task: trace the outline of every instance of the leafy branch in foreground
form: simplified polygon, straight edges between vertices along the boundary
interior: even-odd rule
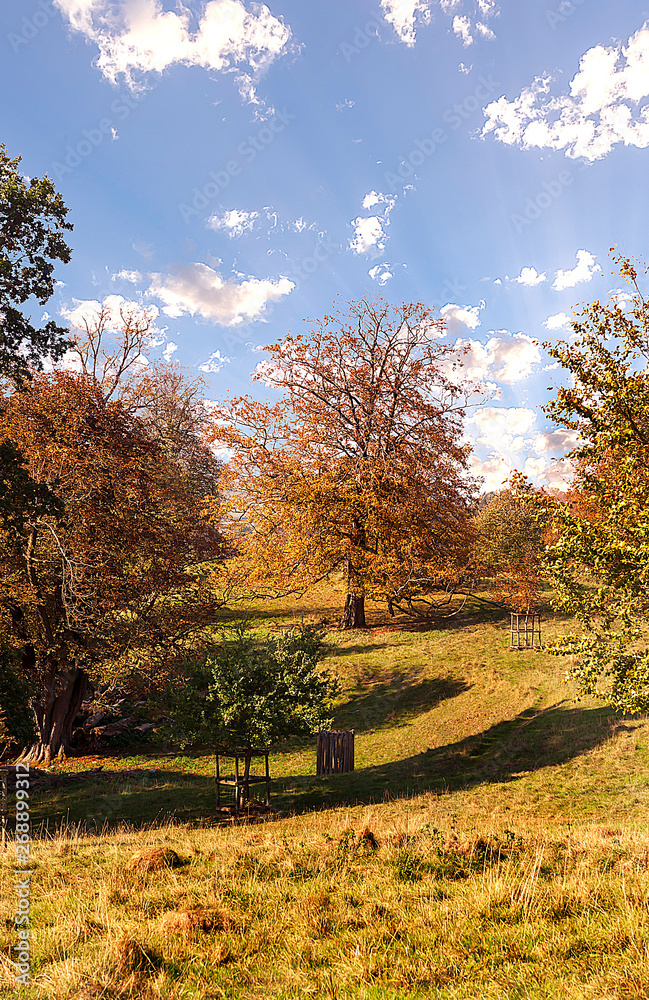
[[[572,384],[561,388],[545,410],[580,442],[569,454],[576,466],[574,490],[563,500],[546,496],[539,500],[539,507],[550,520],[555,539],[546,552],[547,571],[556,590],[556,604],[580,623],[583,633],[566,636],[553,643],[549,651],[575,658],[567,674],[578,683],[581,693],[596,695],[623,712],[649,710],[649,650],[647,646],[649,606],[649,307],[639,289],[636,270],[630,259],[616,257],[622,275],[632,284],[633,294],[626,303],[618,296],[605,305],[595,301],[573,322],[574,340],[545,347],[572,375]]]

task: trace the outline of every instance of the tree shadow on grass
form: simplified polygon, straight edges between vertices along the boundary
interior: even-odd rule
[[[343,729],[354,729],[357,733],[369,729],[377,729],[406,723],[415,716],[431,710],[441,702],[466,692],[472,686],[462,679],[450,676],[424,679],[417,683],[412,684],[412,674],[397,672],[385,683],[372,685],[371,689],[353,694],[345,703],[337,707],[335,713],[335,727]]]
[[[480,734],[398,761],[360,768],[349,774],[327,776],[307,781],[302,778],[288,778],[281,784],[291,796],[295,811],[346,804],[368,804],[430,791],[445,792],[482,784],[493,784],[518,780],[523,774],[566,763],[585,754],[606,742],[611,734],[611,725],[616,717],[610,708],[586,709],[555,706],[543,710],[527,709],[514,719],[499,723]],[[630,720],[624,728],[630,732],[643,723]]]

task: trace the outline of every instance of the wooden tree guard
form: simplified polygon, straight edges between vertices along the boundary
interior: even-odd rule
[[[220,807],[220,786],[224,785],[234,788],[234,813],[238,813],[249,798],[249,786],[255,783],[266,782],[266,805],[270,806],[269,750],[237,750],[229,752],[221,752],[216,754],[216,804]],[[234,777],[221,777],[220,770],[220,758],[234,759]],[[252,759],[264,757],[265,765],[265,774],[261,776],[253,776],[249,773]],[[242,760],[244,769],[242,775],[240,771],[240,760]]]
[[[327,731],[318,733],[317,740],[317,764],[316,771],[317,775],[354,771],[354,730],[349,731]]]
[[[511,634],[510,649],[514,650],[537,649],[541,647],[541,635],[540,612],[531,612],[529,613],[511,613]]]
[[[2,850],[5,852],[7,845],[8,809],[8,769],[0,768],[0,826],[2,845]]]

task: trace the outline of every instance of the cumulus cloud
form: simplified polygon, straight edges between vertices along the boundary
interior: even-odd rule
[[[383,285],[393,277],[393,273],[389,264],[385,262],[371,268],[368,273],[371,278],[379,283],[379,285]]]
[[[507,441],[514,450],[520,450],[524,444],[523,435],[532,428],[536,421],[536,411],[523,407],[501,407],[485,406],[477,409],[470,418],[470,423],[475,424],[479,433],[479,439],[482,443],[491,444],[495,441],[503,442]]]
[[[385,220],[374,215],[366,218],[358,217],[352,222],[356,236],[350,242],[350,249],[357,254],[370,253],[374,256],[383,252],[387,238],[383,228]]]
[[[220,351],[218,350],[212,353],[205,363],[199,366],[199,370],[208,373],[218,373],[223,368],[225,364],[230,363],[230,359],[222,355]]]
[[[601,271],[601,267],[596,262],[594,255],[583,249],[576,252],[577,264],[572,270],[557,270],[552,287],[558,291],[573,287],[577,284],[590,281],[596,272]]]
[[[550,316],[549,316],[543,324],[548,331],[555,331],[569,327],[571,323],[571,319],[564,311]]]
[[[385,20],[393,27],[400,40],[409,46],[414,46],[416,38],[416,31],[415,26],[416,20],[421,20],[426,24],[430,19],[430,10],[428,0],[381,0],[381,6]]]
[[[385,229],[390,223],[390,213],[396,203],[396,197],[371,190],[363,199],[362,208],[366,210],[375,209],[375,213],[368,217],[360,216],[350,222],[354,229],[355,235],[349,244],[349,248],[356,254],[368,254],[372,257],[376,257],[384,251],[387,239]]]
[[[469,458],[470,469],[473,475],[483,480],[483,489],[488,492],[499,490],[504,487],[514,469],[502,456],[492,455],[485,459],[473,454]]]
[[[433,3],[438,6],[442,13],[451,19],[452,30],[463,39],[463,44],[468,45],[473,43],[472,31],[486,38],[495,37],[487,22],[499,13],[495,0],[429,0],[381,0],[381,6],[385,20],[390,24],[401,41],[410,47],[416,43],[416,29],[418,24],[428,24],[431,20],[431,8]]]
[[[386,195],[382,193],[371,190],[363,199],[362,204],[362,208],[368,210],[372,209],[375,205],[384,205],[387,213],[389,213],[394,206],[396,199],[394,196]]]
[[[178,347],[176,343],[170,341],[166,346],[163,352],[163,358],[165,362],[170,362],[173,354],[177,351]]]
[[[256,222],[259,218],[259,213],[254,211],[249,212],[234,209],[234,210],[225,211],[222,215],[215,213],[209,218],[206,224],[208,228],[218,231],[224,231],[231,238],[236,238],[241,237],[244,233],[252,231]]]
[[[462,44],[466,47],[474,43],[474,39],[471,33],[471,22],[468,16],[464,15],[456,15],[453,20],[452,25],[454,33],[462,40]]]
[[[538,343],[532,338],[522,333],[511,334],[506,331],[498,331],[499,335],[493,336],[484,344],[478,341],[458,339],[454,346],[456,364],[460,363],[459,376],[475,386],[476,391],[494,388],[493,380],[505,384],[513,384],[529,376],[532,372],[534,365],[540,362],[541,355]],[[459,369],[453,369],[451,361],[446,367],[449,377],[457,377]]]
[[[535,268],[530,266],[531,267],[522,267],[520,274],[514,279],[517,282],[526,286],[534,286],[546,281],[546,273],[539,274]]]
[[[536,438],[534,444],[534,450],[537,455],[547,458],[561,458],[568,452],[574,449],[579,444],[580,438],[574,430],[559,428],[555,429],[539,433]]]
[[[482,135],[492,133],[498,141],[523,148],[547,148],[564,150],[568,157],[584,157],[591,162],[605,156],[619,143],[645,149],[649,144],[649,21],[629,38],[627,44],[597,45],[587,50],[580,60],[579,70],[570,83],[569,95],[551,96],[552,78],[546,75],[538,77],[515,98],[509,102],[504,95],[485,108],[486,121]]]
[[[115,332],[123,328],[123,317],[131,317],[138,322],[149,322],[152,338],[159,332],[153,324],[159,314],[158,306],[152,305],[144,306],[141,301],[127,299],[120,295],[112,294],[105,297],[102,301],[90,299],[86,300],[72,299],[72,305],[63,305],[60,310],[61,315],[73,328],[84,330],[87,323],[90,327],[98,320],[100,313],[104,311],[105,321],[105,329],[109,332]]]
[[[166,315],[176,318],[185,314],[198,315],[228,327],[258,319],[263,316],[267,302],[275,302],[291,292],[296,285],[286,277],[281,277],[275,281],[268,279],[249,278],[241,281],[227,280],[206,264],[197,262],[179,268],[171,275],[151,274],[151,284],[148,294],[164,303],[163,311]]]
[[[290,28],[263,4],[252,4],[249,11],[241,0],[210,0],[204,5],[195,30],[191,29],[192,12],[180,3],[174,11],[165,11],[160,0],[76,0],[53,0],[73,29],[85,35],[100,50],[96,64],[104,76],[114,84],[121,76],[133,88],[150,72],[160,73],[176,63],[224,72],[237,72],[240,91],[246,99],[255,102],[254,82],[267,67],[287,50],[291,34]]]
[[[568,490],[574,477],[574,468],[568,460],[549,460],[542,456],[530,456],[525,460],[524,473],[538,486],[542,486],[557,491],[564,492]]]
[[[344,99],[344,100],[336,104],[336,110],[340,111],[352,108],[356,102],[350,99]]]
[[[484,307],[484,301],[478,306],[461,306],[457,304],[449,303],[443,306],[440,310],[440,316],[445,322],[448,333],[453,334],[464,328],[472,330],[476,329],[480,324],[480,309]]]

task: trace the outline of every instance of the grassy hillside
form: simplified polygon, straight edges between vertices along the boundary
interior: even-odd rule
[[[621,718],[590,700],[577,703],[562,680],[566,664],[541,652],[510,652],[507,618],[476,610],[430,629],[385,619],[380,608],[371,608],[368,632],[328,632],[328,663],[343,681],[334,725],[356,730],[356,772],[316,779],[314,740],[294,745],[271,757],[273,813],[239,820],[214,808],[212,755],[156,753],[70,760],[38,783],[32,803],[35,828],[43,835],[35,844],[33,885],[34,980],[24,997],[365,997],[646,997],[649,830],[647,826],[649,727],[644,718]],[[307,600],[253,608],[260,629],[284,626],[301,618],[335,621],[341,596],[325,585]],[[0,950],[6,956],[13,940],[12,856],[1,859]],[[569,628],[569,622],[546,615],[544,640]],[[14,995],[7,961],[2,970],[7,995]]]

